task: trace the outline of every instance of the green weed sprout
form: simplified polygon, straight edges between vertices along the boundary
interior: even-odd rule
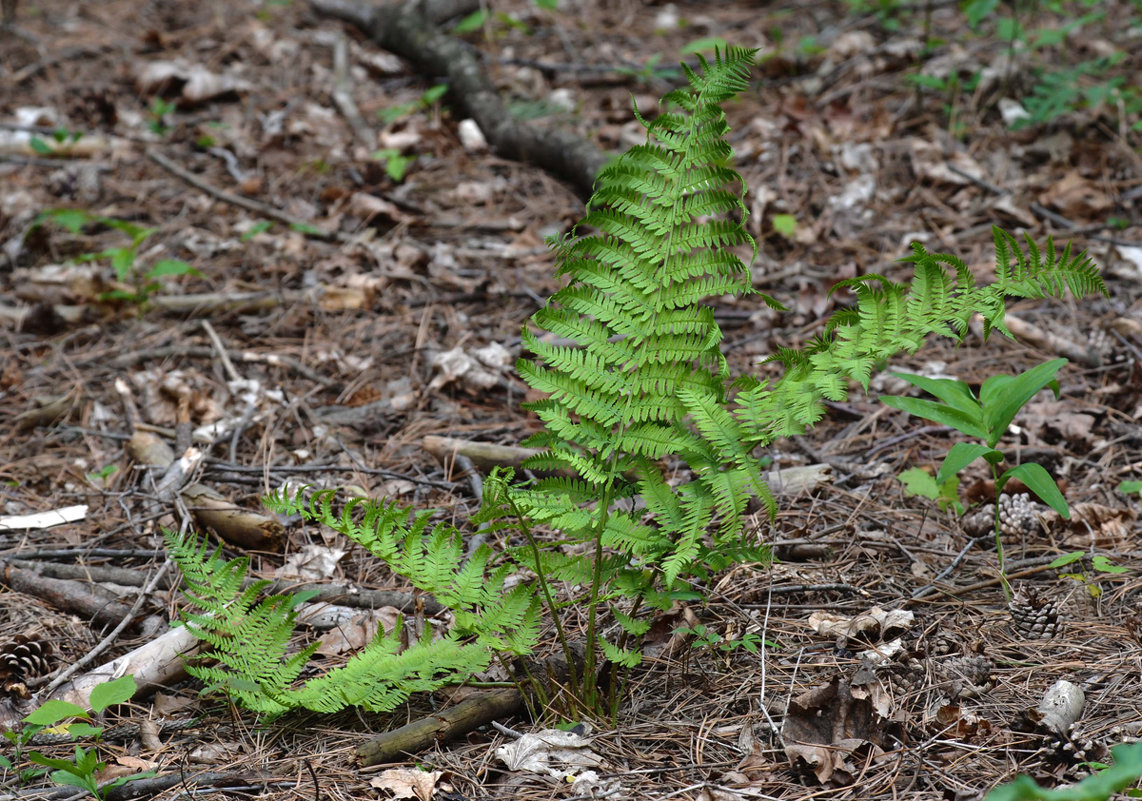
[[[899,396],[884,396],[880,399],[889,406],[952,428],[983,440],[984,444],[963,442],[952,445],[933,482],[939,488],[978,458],[983,458],[989,466],[994,481],[996,497],[994,527],[1000,574],[1004,575],[1004,558],[999,526],[999,494],[1010,479],[1019,479],[1039,498],[1063,517],[1069,519],[1069,508],[1053,477],[1041,465],[1034,463],[1019,464],[999,472],[1006,455],[996,447],[1016,415],[1029,400],[1047,386],[1058,396],[1060,389],[1055,375],[1068,360],[1060,358],[1043,363],[1016,376],[998,375],[988,378],[981,387],[978,398],[965,382],[953,379],[936,379],[912,374],[892,373],[897,377],[933,395],[937,400]]]
[[[184,261],[171,259],[158,260],[148,271],[137,265],[138,249],[159,229],[143,227],[127,221],[92,214],[82,209],[53,209],[41,213],[34,222],[34,226],[52,222],[64,228],[73,234],[79,234],[87,224],[103,225],[127,234],[132,240],[128,245],[79,256],[77,262],[109,260],[119,283],[131,282],[132,290],[117,289],[100,295],[101,300],[118,300],[135,304],[141,308],[145,306],[150,296],[162,286],[157,279],[167,276],[182,275],[202,276],[201,272]]]
[[[96,776],[106,765],[99,757],[96,747],[85,749],[77,744],[74,759],[51,758],[38,751],[26,752],[27,759],[32,763],[51,770],[49,777],[57,785],[72,786],[88,791],[97,799],[103,799],[107,791],[133,780],[154,775],[153,771],[118,777],[102,785],[98,784]],[[71,719],[80,719],[63,727],[73,737],[90,736],[98,740],[104,729],[88,722],[92,717],[86,709],[73,703],[54,699],[48,701],[23,719],[24,726],[18,731],[4,732],[3,736],[15,746],[14,760],[18,763],[34,737],[46,728],[56,727]],[[127,675],[96,686],[90,694],[91,713],[99,714],[110,707],[125,703],[134,696],[137,686],[133,676]],[[0,756],[0,766],[7,770],[14,770],[14,761],[5,756]],[[18,775],[21,781],[25,781],[41,771],[22,770]]]

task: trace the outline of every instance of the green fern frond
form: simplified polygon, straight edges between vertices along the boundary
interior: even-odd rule
[[[1067,291],[1077,296],[1106,292],[1105,284],[1086,252],[1072,256],[1070,244],[1059,253],[1050,239],[1044,253],[1028,236],[1025,254],[1011,235],[995,227],[996,281],[989,286],[977,286],[965,263],[950,254],[931,254],[917,242],[906,261],[914,265],[913,281],[896,284],[877,274],[839,282],[857,294],[857,308],[838,311],[826,327],[826,334],[798,354],[783,350],[777,358],[788,367],[785,376],[773,387],[759,384],[738,395],[738,419],[750,433],[750,442],[765,444],[778,437],[799,434],[822,417],[824,400],[844,400],[851,380],[866,386],[875,364],[900,353],[914,353],[931,333],[962,339],[973,313],[983,316],[985,336],[995,329],[1010,337],[1004,322],[1007,298],[1062,297]]]

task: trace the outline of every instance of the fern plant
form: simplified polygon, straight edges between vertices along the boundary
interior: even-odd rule
[[[765,547],[743,529],[747,502],[758,497],[772,516],[775,506],[754,451],[778,437],[800,434],[822,416],[824,400],[843,400],[853,380],[866,385],[877,362],[901,352],[912,353],[933,333],[961,338],[973,313],[983,314],[986,329],[1008,334],[1003,322],[1005,299],[1105,290],[1086,254],[1019,249],[1011,237],[996,230],[997,281],[978,287],[962,260],[913,246],[914,279],[900,284],[874,274],[840,283],[856,295],[855,306],[837,311],[820,336],[803,348],[781,350],[772,357],[787,369],[775,384],[731,375],[721,349],[722,335],[705,297],[754,292],[742,255],[755,253],[756,245],[745,229],[744,181],[732,167],[722,104],[746,88],[754,51],[731,48],[685,72],[688,85],[663,97],[663,113],[651,122],[635,112],[648,137],[601,171],[584,219],[554,245],[559,274],[569,279],[524,330],[519,374],[545,398],[529,405],[544,427],[529,443],[542,451],[525,465],[549,476],[519,484],[509,470],[495,471],[485,483],[483,506],[474,521],[506,544],[498,554],[485,545],[466,559],[460,530],[389,502],[353,500],[337,511],[329,493],[271,496],[269,506],[337,529],[452,610],[456,622],[449,632],[398,651],[394,636],[382,636],[350,665],[296,688],[306,650],[287,658],[284,645],[293,614],[290,600],[255,601],[256,591],[241,590],[232,575],[241,572],[194,548],[171,543],[184,570],[199,570],[190,595],[202,611],[188,623],[214,646],[215,664],[198,673],[256,710],[274,712],[297,706],[326,710],[351,704],[386,709],[415,689],[437,686],[486,667],[495,652],[524,653],[537,641],[539,606],[545,607],[571,666],[572,691],[586,709],[615,708],[618,680],[609,681],[609,697],[598,690],[601,657],[616,670],[638,664],[637,641],[649,626],[643,612],[695,594],[688,581],[730,563],[762,560]],[[563,617],[573,606],[582,609],[586,642],[581,666]],[[245,655],[239,635],[266,645]],[[508,589],[508,575],[534,577]]]
[[[166,531],[166,548],[185,576],[184,596],[192,605],[180,615],[191,632],[210,647],[208,653],[187,666],[188,672],[203,681],[208,690],[222,690],[251,711],[273,716],[299,708],[328,714],[349,706],[374,711],[389,711],[402,703],[413,693],[432,690],[486,668],[492,652],[527,651],[535,641],[536,608],[526,589],[502,592],[504,570],[489,575],[483,570],[490,552],[482,552],[462,565],[458,532],[443,524],[427,533],[427,514],[414,515],[394,505],[373,507],[355,524],[352,505],[339,518],[343,527],[380,557],[397,552],[414,567],[407,571],[414,584],[448,603],[456,616],[456,627],[438,636],[430,627],[404,647],[401,627],[387,634],[381,629],[373,641],[342,666],[298,686],[298,680],[314,652],[316,643],[288,654],[298,604],[310,594],[273,595],[259,599],[268,582],[251,582],[243,589],[249,559],[224,560],[216,549],[212,554],[206,542]],[[316,498],[308,510],[332,518],[327,495]],[[473,601],[494,598],[485,608],[473,609]]]

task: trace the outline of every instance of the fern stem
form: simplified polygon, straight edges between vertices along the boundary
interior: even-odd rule
[[[528,523],[526,515],[519,508],[511,493],[506,493],[507,501],[533,554],[536,574],[545,605],[551,615],[561,647],[567,660],[570,682],[573,687],[578,687],[579,683],[574,656],[562,624],[561,618],[550,591],[550,586],[544,571],[539,547]]]
[[[593,570],[588,611],[588,622],[584,663],[584,673],[581,690],[583,700],[590,709],[597,709],[596,689],[597,611],[603,577],[603,536],[609,516],[615,478],[613,467],[614,459],[612,455],[612,468],[610,477],[604,487],[602,496],[597,507],[600,511],[594,535],[595,546]]]

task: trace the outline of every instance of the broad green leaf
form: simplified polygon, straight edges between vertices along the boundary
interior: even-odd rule
[[[1057,558],[1048,565],[1049,568],[1056,568],[1065,566],[1079,560],[1083,557],[1084,553],[1083,551],[1072,551]]]
[[[983,418],[980,405],[966,383],[955,379],[942,379],[932,378],[920,375],[903,373],[890,373],[894,376],[900,378],[938,398],[946,404],[982,422]]]
[[[85,722],[79,722],[66,725],[67,731],[73,738],[92,737],[97,736],[103,732],[103,727],[99,726],[94,726]]]
[[[1029,462],[1009,469],[999,479],[997,489],[1001,489],[1010,478],[1018,478],[1037,496],[1045,503],[1057,512],[1065,519],[1070,519],[1069,508],[1065,499],[1047,470],[1037,463]]]
[[[421,98],[422,105],[430,105],[438,101],[447,93],[449,88],[447,84],[437,84],[424,92]]]
[[[1130,495],[1142,492],[1142,480],[1125,480],[1118,485],[1117,490],[1122,493]]]
[[[291,229],[304,234],[322,237],[326,234],[320,229],[314,226],[304,223],[294,223],[290,225]]]
[[[28,754],[29,761],[50,768],[60,771],[65,771],[76,768],[76,763],[71,760],[49,757],[39,752],[34,751]]]
[[[882,402],[891,407],[901,409],[919,417],[944,425],[950,426],[967,435],[985,439],[987,433],[980,421],[962,411],[942,403],[925,399],[919,399],[900,396],[881,396]]]
[[[51,780],[56,784],[66,786],[72,786],[89,791],[98,798],[98,789],[93,774],[83,775],[64,769],[53,771],[50,775]]]
[[[110,252],[112,266],[115,271],[117,278],[121,281],[127,278],[134,264],[135,257],[135,253],[131,248],[116,248]]]
[[[999,4],[999,0],[968,0],[962,3],[962,9],[970,25],[973,29],[978,27],[983,20],[995,11]]]
[[[462,19],[452,28],[452,34],[461,35],[473,32],[483,27],[489,15],[488,11],[481,9],[473,12]]]
[[[797,220],[794,215],[786,214],[774,214],[770,220],[774,230],[779,234],[786,237],[792,237],[796,230],[797,226]]]
[[[97,712],[101,712],[109,707],[127,702],[134,696],[137,690],[137,686],[133,676],[128,674],[114,680],[100,684],[93,688],[90,695],[90,701],[92,709]]]
[[[1092,568],[1099,572],[1114,574],[1121,574],[1129,572],[1128,568],[1114,563],[1107,557],[1103,555],[1097,555],[1092,558]]]
[[[987,441],[993,448],[1006,432],[1011,422],[1020,409],[1042,389],[1053,384],[1057,397],[1059,390],[1055,375],[1068,360],[1060,358],[1040,364],[1017,376],[994,376],[985,381],[980,391],[980,400],[983,410],[983,419],[988,432]]]
[[[940,496],[940,489],[935,479],[931,474],[919,467],[913,467],[898,474],[898,478],[905,486],[907,495],[916,495],[934,500]]]
[[[76,704],[55,699],[51,699],[25,717],[24,721],[35,725],[46,726],[52,726],[64,720],[74,717],[87,718],[89,712]]]
[[[203,273],[180,259],[159,259],[147,274],[147,278],[160,278],[166,275],[195,275],[201,277]]]
[[[940,468],[936,478],[937,484],[941,484],[953,476],[976,459],[982,457],[987,459],[990,455],[993,459],[995,454],[1002,456],[999,452],[982,444],[961,442],[952,446]]]
[[[79,209],[52,209],[37,216],[34,225],[38,225],[48,221],[54,222],[73,234],[77,234],[81,232],[84,226],[91,222],[97,221],[101,218]]]
[[[42,155],[51,155],[54,149],[41,138],[37,136],[32,136],[29,141],[30,148],[37,154]]]

